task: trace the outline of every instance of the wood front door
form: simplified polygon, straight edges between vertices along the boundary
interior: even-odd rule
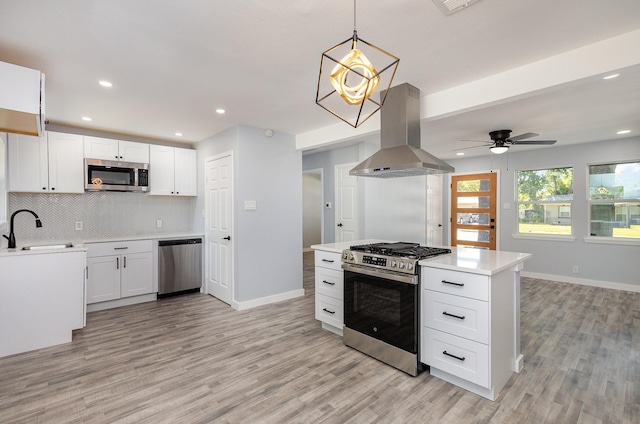
[[[452,176],[451,193],[451,245],[473,247],[496,250],[496,228],[497,224],[496,213],[497,173],[479,174]]]

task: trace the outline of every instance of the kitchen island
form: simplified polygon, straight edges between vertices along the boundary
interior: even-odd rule
[[[431,374],[489,399],[495,400],[511,375],[522,370],[523,358],[520,352],[520,272],[531,254],[458,247],[450,247],[451,253],[418,261],[420,278],[419,302],[420,306],[419,329],[420,346],[419,353],[420,362],[430,366]],[[342,251],[356,245],[387,242],[383,240],[355,240],[357,241],[315,245],[311,247],[315,250],[315,317],[322,323],[322,327],[339,335],[343,335],[344,311],[344,281],[342,267]]]

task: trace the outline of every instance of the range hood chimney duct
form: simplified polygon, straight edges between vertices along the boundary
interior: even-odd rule
[[[450,173],[456,170],[451,166],[420,148],[420,90],[412,85],[405,83],[389,89],[385,102],[380,111],[381,127],[380,133],[381,139],[381,149],[351,170],[348,174],[356,176],[390,178],[434,174]],[[380,96],[385,96],[383,91]]]

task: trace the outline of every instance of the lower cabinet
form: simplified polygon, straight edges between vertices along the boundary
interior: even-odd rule
[[[87,257],[87,304],[95,303],[152,293],[153,289],[153,273],[152,240],[138,240],[134,241],[95,243],[86,244],[88,248]]]
[[[515,370],[516,354],[514,297],[515,293],[513,272],[507,270],[491,276],[451,270],[422,267],[421,272],[422,295],[421,304],[421,362],[430,366],[431,374],[494,401],[503,386]]]
[[[316,319],[322,322],[322,327],[341,335],[343,326],[343,307],[344,303],[343,294],[343,272],[341,268],[341,253],[315,250],[315,315]]]

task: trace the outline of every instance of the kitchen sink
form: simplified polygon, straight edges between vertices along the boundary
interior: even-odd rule
[[[63,244],[58,244],[44,245],[25,246],[21,249],[23,250],[45,250],[60,249],[64,249],[74,247],[72,243],[67,243]]]

